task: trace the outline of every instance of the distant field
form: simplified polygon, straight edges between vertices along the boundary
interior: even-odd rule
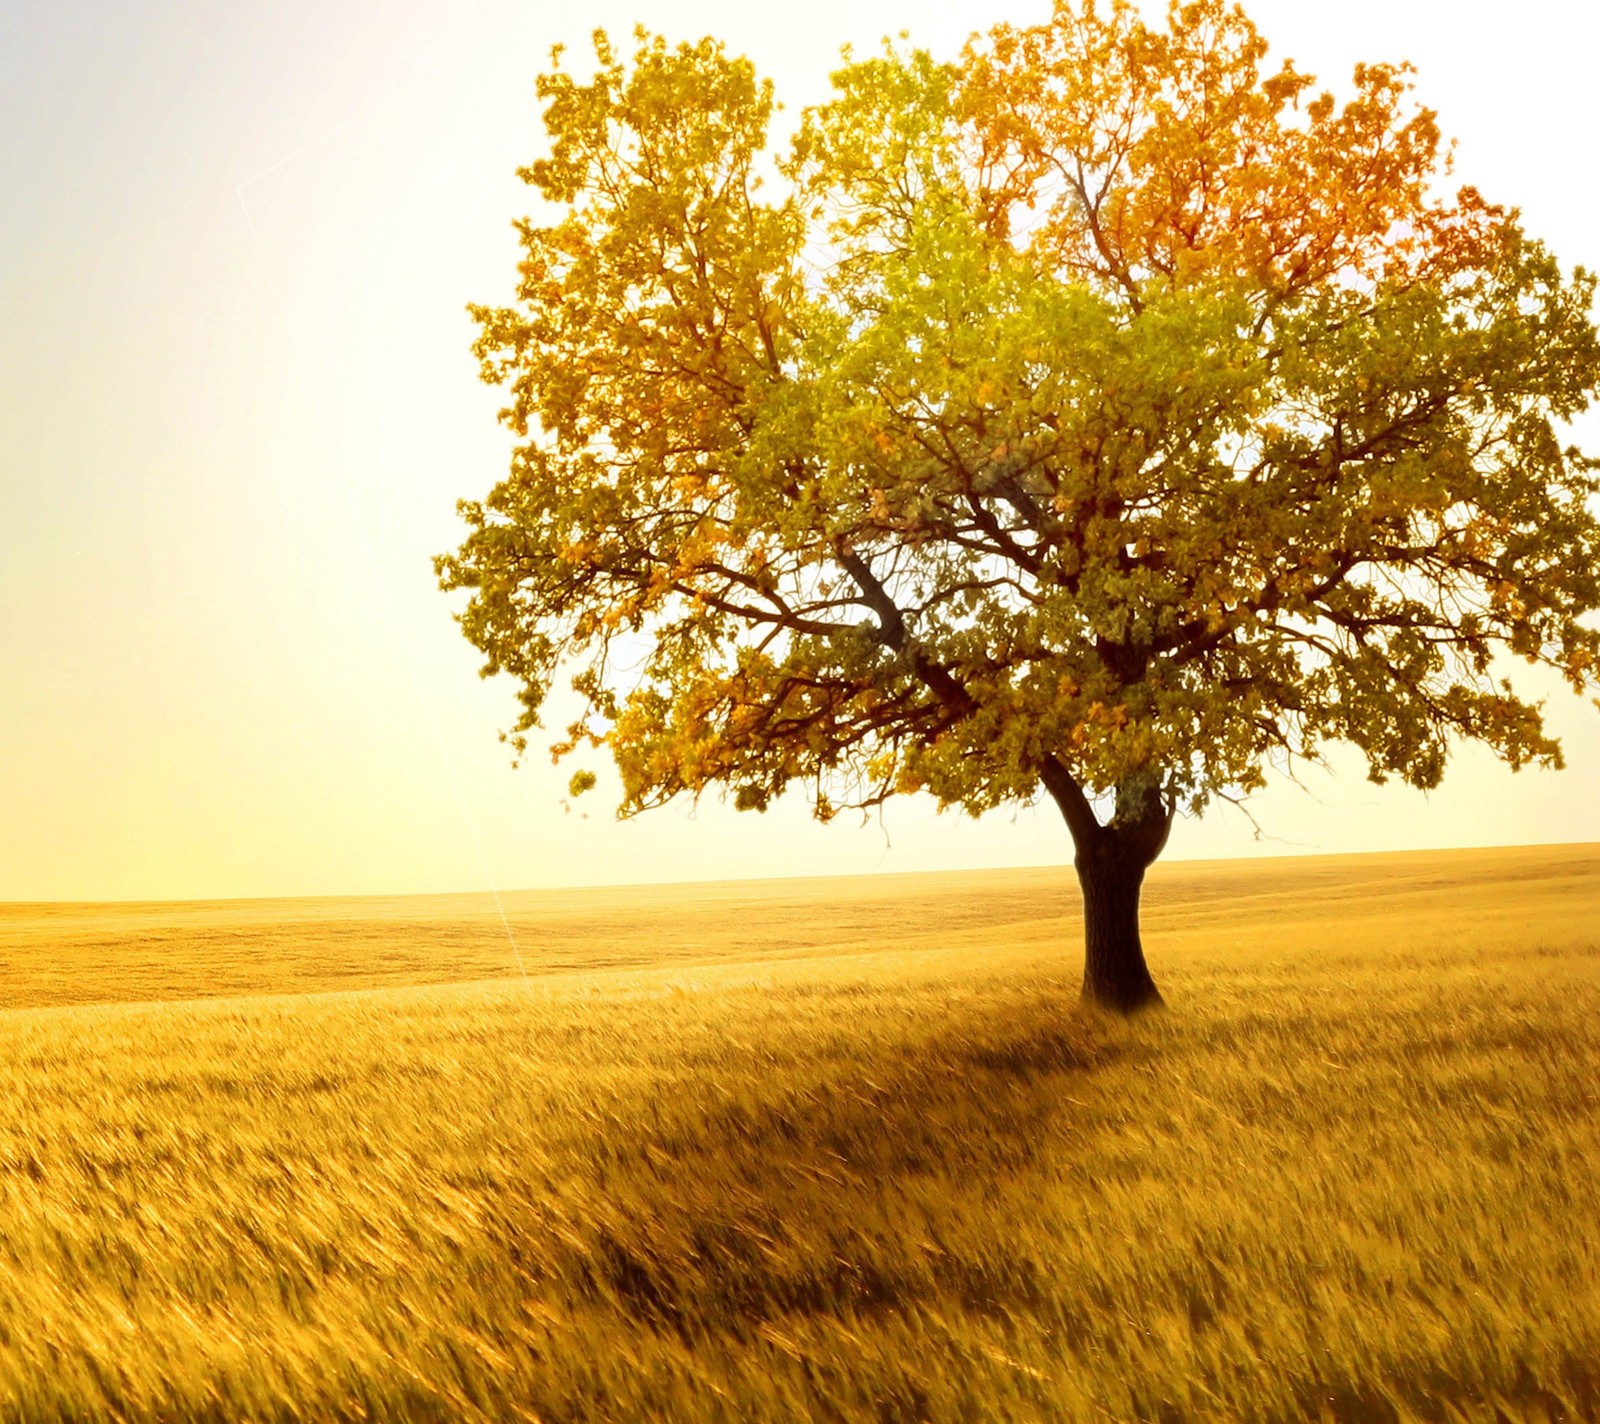
[[[1074,970],[1081,960],[1079,892],[1070,864],[1058,868],[606,888],[474,895],[173,902],[0,904],[0,1008],[169,1000],[398,987],[690,963],[720,963],[934,949],[1035,948]],[[1190,954],[1226,946],[1295,953],[1309,941],[1356,952],[1456,940],[1470,926],[1476,942],[1521,943],[1529,929],[1565,940],[1594,931],[1600,844],[1384,855],[1156,864],[1143,903],[1146,937],[1158,981],[1183,970]]]
[[[493,906],[472,897],[116,906],[0,906],[0,1419],[1055,1420],[1591,1420],[1600,1412],[1600,846],[1443,854],[1158,866],[1148,894],[1146,947],[1172,1009],[1126,1026],[1076,1015],[1077,899],[1068,870],[517,895],[507,900],[521,971]]]

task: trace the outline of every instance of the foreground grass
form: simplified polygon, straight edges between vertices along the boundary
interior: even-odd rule
[[[197,1003],[12,1010],[0,1025],[0,1415],[30,1419],[522,1419],[1579,1420],[1600,1416],[1600,1103],[1600,853],[1581,850],[1195,870],[1183,905],[1153,892],[1151,950],[1174,1011],[1126,1026],[1076,1016],[1073,955],[1024,916],[935,925],[925,884],[871,910],[909,949],[852,954],[797,934],[801,958],[752,936],[748,906],[692,961],[466,985]],[[807,899],[811,924],[830,915],[820,888]]]

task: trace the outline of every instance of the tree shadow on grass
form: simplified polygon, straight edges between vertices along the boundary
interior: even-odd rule
[[[691,1343],[712,1334],[744,1339],[765,1323],[811,1316],[851,1319],[937,1307],[1001,1316],[1038,1307],[1052,1289],[1030,1257],[1008,1249],[1019,1184],[1035,1171],[1055,1172],[1087,1126],[1084,1096],[1104,1068],[1153,1051],[1137,1034],[1077,1012],[1071,998],[1053,993],[1004,1012],[973,1015],[875,1052],[763,1080],[757,1063],[737,1065],[707,1102],[673,1104],[658,1120],[608,1140],[586,1174],[582,1199],[558,1207],[564,1227],[508,1242],[543,1288]]]
[[[1086,1160],[1103,1176],[1116,1166],[1094,1138],[1120,1118],[1118,1098],[1163,1050],[1164,1033],[1078,1013],[1068,992],[1056,991],[951,1016],[933,1032],[906,1035],[835,1061],[800,1057],[798,1069],[763,1072],[759,1055],[720,1062],[706,1100],[671,1103],[649,1122],[614,1131],[563,1202],[539,1206],[503,1242],[535,1292],[625,1363],[575,1395],[553,1372],[538,1386],[544,1418],[798,1418],[891,1421],[1058,1417],[1063,1397],[1096,1401],[1108,1381],[1083,1362],[1116,1358],[1115,1325],[1130,1306],[1091,1281],[1063,1279],[1058,1239],[1041,1199]],[[1478,1400],[1475,1381],[1453,1378],[1384,1379],[1311,1365],[1294,1392],[1304,1412],[1254,1416],[1395,1422],[1439,1399]],[[1135,1382],[1112,1416],[1177,1424],[1190,1417],[1152,1382],[1147,1392]],[[1517,1397],[1553,1418],[1576,1417],[1530,1378]],[[1566,1378],[1570,1396],[1592,1403],[1594,1379],[1587,1372]],[[769,1376],[781,1398],[798,1402],[789,1415],[760,1392]]]

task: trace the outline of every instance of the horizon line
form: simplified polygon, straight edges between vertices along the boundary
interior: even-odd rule
[[[427,899],[568,894],[582,892],[780,884],[806,882],[998,874],[1072,868],[1071,856],[1056,862],[935,869],[875,869],[787,875],[691,878],[642,881],[588,882],[503,889],[488,887],[465,890],[414,890],[201,896],[134,896],[98,898],[0,899],[0,911],[39,906],[165,906],[368,900]],[[1430,846],[1353,851],[1281,849],[1255,854],[1163,857],[1151,865],[1152,872],[1162,865],[1224,865],[1253,860],[1353,859],[1366,857],[1443,856],[1522,850],[1600,850],[1600,840],[1586,841],[1539,841],[1459,846]]]

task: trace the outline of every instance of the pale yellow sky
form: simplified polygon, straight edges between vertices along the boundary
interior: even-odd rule
[[[129,898],[447,890],[1069,862],[1066,832],[1047,807],[970,821],[914,802],[889,807],[884,824],[813,826],[799,804],[743,817],[710,802],[615,824],[601,790],[567,813],[559,774],[537,759],[515,772],[495,735],[515,714],[510,685],[481,682],[428,562],[459,539],[453,501],[486,492],[505,464],[495,393],[477,384],[464,303],[505,298],[516,259],[510,221],[530,204],[513,171],[539,151],[533,78],[558,39],[582,56],[593,24],[624,35],[638,18],[676,38],[714,32],[754,58],[792,109],[822,97],[839,45],[905,29],[940,53],[997,19],[1035,20],[1044,5],[842,0],[767,9],[731,3],[432,5],[341,0],[242,7],[150,0],[118,5],[10,2],[0,33],[0,899]],[[1358,59],[1410,58],[1458,151],[1458,175],[1523,212],[1566,262],[1600,263],[1600,203],[1593,186],[1593,55],[1600,51],[1600,6],[1541,0],[1510,7],[1415,0],[1256,0],[1248,7],[1276,51],[1334,82]],[[1600,714],[1551,684],[1550,722],[1567,742],[1568,772],[1512,774],[1467,749],[1434,795],[1368,786],[1352,761],[1303,791],[1279,785],[1254,802],[1268,841],[1228,807],[1177,828],[1168,854],[1180,857],[1600,839]],[[1600,421],[1578,432],[1600,450]]]

